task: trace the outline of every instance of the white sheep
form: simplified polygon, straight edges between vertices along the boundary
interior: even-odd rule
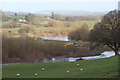
[[[80,64],[77,64],[77,68],[79,65]]]
[[[42,68],[42,71],[46,70],[44,69],[46,68]]]
[[[20,75],[21,74],[17,74],[15,75],[19,77]]]
[[[68,73],[71,71],[67,70],[67,74]]]
[[[79,70],[84,70],[82,68]]]
[[[39,74],[36,73],[33,75],[37,76]]]

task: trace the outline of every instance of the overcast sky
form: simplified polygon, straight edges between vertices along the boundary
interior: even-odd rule
[[[112,10],[117,9],[117,5],[119,4],[117,4],[119,0],[0,0],[0,9],[4,10],[2,11],[7,11],[22,12],[36,12],[46,10],[75,10],[80,11],[80,10],[84,11],[82,10],[87,11],[108,11]]]

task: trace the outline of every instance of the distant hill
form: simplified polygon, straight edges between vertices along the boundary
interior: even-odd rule
[[[75,11],[61,10],[46,10],[42,11],[39,11],[31,14],[36,14],[42,16],[51,16],[52,12],[59,14],[63,16],[102,16],[107,13],[107,11],[103,12],[99,12],[85,11]],[[16,12],[8,11],[3,12],[6,14],[13,15],[16,13],[19,15],[25,15],[29,13],[30,12],[26,13],[28,12]]]
[[[38,14],[42,16],[51,16],[52,12],[57,13],[63,16],[102,16],[107,13],[107,11],[105,12],[98,12],[84,11],[74,11],[60,10],[53,10],[55,11],[49,10],[44,10],[46,11],[41,11],[34,13],[37,14]]]
[[[16,13],[19,15],[25,15],[29,13],[25,12],[16,12],[8,11],[4,11],[4,14],[13,15]]]

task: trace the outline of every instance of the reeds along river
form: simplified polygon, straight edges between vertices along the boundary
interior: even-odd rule
[[[80,58],[80,57],[73,58],[67,57],[69,55],[69,52],[75,53],[74,51],[80,50],[81,49],[77,49],[77,50],[73,48],[72,49],[70,48],[65,48],[63,47],[64,43],[62,41],[62,45],[61,42],[51,41],[47,41],[39,39],[34,41],[35,40],[27,39],[15,39],[3,38],[3,51],[4,55],[3,58],[6,59],[13,59],[15,58],[14,57],[18,56],[23,57],[19,60],[18,61],[10,60],[12,61],[6,62],[4,63],[11,64],[23,64],[18,62],[26,62],[32,61],[34,63],[45,62],[58,62],[71,61],[75,61]],[[87,56],[88,54],[86,56],[88,57],[81,57],[81,58],[85,60],[90,59],[102,58],[114,56],[115,55],[113,51],[106,51],[102,53],[100,54],[102,55],[94,56]],[[44,37],[44,39],[56,40],[69,41],[68,37],[64,36],[60,36],[62,37]],[[68,58],[53,58],[56,57],[55,55],[59,55],[64,56],[65,54],[66,53],[67,56],[65,56]],[[52,59],[47,59],[45,55],[44,57],[44,53],[46,55],[51,56],[51,57],[51,58]],[[81,53],[81,51],[78,51],[77,54]],[[83,54],[85,53],[83,52],[82,52]],[[74,56],[74,55],[75,54],[71,55]],[[52,56],[54,55],[54,57],[52,57]],[[25,61],[23,59],[27,60]],[[4,64],[2,65],[7,65],[5,64]],[[19,61],[22,60],[24,61]],[[11,46],[12,44],[12,48]],[[28,57],[29,55],[29,59]],[[16,60],[16,57],[15,59]]]

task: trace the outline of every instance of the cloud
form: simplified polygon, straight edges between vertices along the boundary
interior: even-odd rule
[[[1,0],[0,2],[23,2],[21,3],[28,2],[118,2],[120,0]]]

